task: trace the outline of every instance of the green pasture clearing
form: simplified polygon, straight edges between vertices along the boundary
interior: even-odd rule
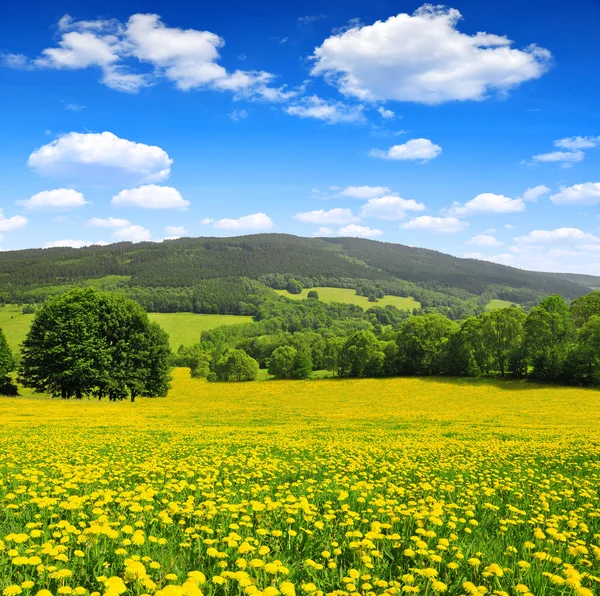
[[[366,309],[376,306],[384,306],[391,305],[402,310],[408,310],[419,309],[421,306],[419,302],[410,297],[402,297],[387,295],[376,302],[369,302],[367,297],[357,295],[354,289],[323,287],[314,287],[316,288],[304,289],[301,294],[291,294],[284,290],[274,290],[280,295],[291,299],[298,300],[306,299],[309,291],[314,290],[318,292],[320,300],[326,303],[336,302],[356,305]]]
[[[510,301],[503,300],[497,299],[493,299],[486,305],[485,310],[487,312],[498,309],[506,308],[511,307],[514,303]]]
[[[15,305],[5,305],[0,307],[0,327],[4,332],[10,347],[13,352],[19,351],[19,345],[25,338],[34,317],[34,314],[22,314],[22,307]]]
[[[198,342],[202,331],[212,329],[219,326],[248,323],[252,321],[252,317],[244,316],[209,314],[179,313],[149,313],[150,319],[160,324],[163,329],[169,334],[171,348],[177,350],[181,344],[188,346]],[[21,343],[25,338],[34,317],[34,314],[22,314],[22,307],[15,305],[5,305],[0,307],[0,327],[4,332],[13,353],[17,353]]]
[[[149,313],[150,320],[157,322],[169,335],[170,343],[172,350],[177,350],[180,345],[189,346],[199,341],[201,332],[207,330],[224,325],[231,325],[248,323],[252,322],[252,317],[248,316],[225,315],[215,314],[173,313]]]

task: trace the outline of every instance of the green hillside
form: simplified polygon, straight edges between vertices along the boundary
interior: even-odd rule
[[[402,310],[411,310],[420,308],[420,303],[409,297],[401,297],[388,295],[378,300],[374,303],[369,301],[366,296],[360,296],[356,294],[355,290],[342,288],[318,287],[313,287],[312,289],[318,292],[320,300],[327,303],[337,302],[347,304],[353,304],[366,309],[376,306],[384,307],[390,305]],[[309,289],[305,289],[299,294],[291,294],[286,290],[274,290],[280,295],[290,299],[299,300],[306,299]]]
[[[92,246],[79,249],[66,248],[34,249],[0,253],[0,294],[9,294],[46,285],[62,285],[117,275],[131,286],[154,287],[192,287],[208,279],[243,276],[256,279],[263,275],[274,273],[310,277],[326,277],[363,279],[387,281],[398,280],[459,288],[478,294],[495,285],[530,290],[545,294],[560,293],[571,299],[586,292],[586,284],[550,274],[526,271],[475,259],[462,259],[431,250],[355,238],[306,238],[280,234],[261,234],[230,238],[186,238],[159,243],[121,243],[104,246]]]
[[[34,316],[33,314],[22,314],[22,308],[15,305],[5,305],[0,307],[0,329],[2,329],[13,352],[18,351],[20,343],[24,340],[28,331]]]

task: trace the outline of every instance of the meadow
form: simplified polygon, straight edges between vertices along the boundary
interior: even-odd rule
[[[0,436],[0,592],[5,596],[62,594],[188,596],[208,595],[287,596],[368,596],[409,594],[592,595],[600,591],[600,402],[597,391],[506,381],[417,378],[287,381],[240,384],[211,383],[190,378],[187,369],[175,369],[172,393],[166,398],[113,403],[22,398],[0,398],[0,415],[4,432]]]
[[[228,315],[183,313],[149,313],[149,318],[158,323],[169,335],[170,345],[173,350],[177,350],[180,345],[190,346],[199,341],[202,331],[212,329],[222,325],[241,324],[251,322],[253,317]],[[34,317],[34,314],[22,314],[22,307],[15,305],[5,305],[0,308],[0,328],[4,332],[13,353],[18,353],[20,345],[25,338]]]
[[[326,287],[316,287],[305,289],[299,294],[291,294],[286,290],[275,290],[276,293],[291,299],[298,300],[306,299],[309,291],[314,290],[318,292],[320,300],[326,303],[338,302],[348,304],[353,304],[366,309],[376,306],[383,306],[391,305],[401,310],[408,310],[419,309],[421,306],[419,302],[410,297],[403,297],[387,295],[373,303],[369,301],[367,297],[357,295],[354,289]]]

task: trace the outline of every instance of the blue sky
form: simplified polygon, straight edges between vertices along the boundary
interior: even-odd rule
[[[415,2],[369,1],[333,2],[95,2],[9,3],[8,16],[0,24],[0,173],[2,177],[0,231],[3,249],[208,235],[222,236],[269,231],[307,235],[350,235],[431,248],[531,269],[600,273],[600,122],[597,31],[600,20],[600,5],[595,1],[460,2],[434,7]]]

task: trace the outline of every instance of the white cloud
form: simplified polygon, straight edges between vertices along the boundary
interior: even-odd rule
[[[315,22],[326,18],[327,17],[323,14],[318,14],[320,15],[309,15],[297,18],[297,21],[299,25],[304,25],[311,24]]]
[[[213,227],[218,229],[241,230],[268,230],[273,227],[273,223],[270,217],[264,213],[257,213],[237,218],[239,219],[231,219],[227,218],[216,221],[213,223]]]
[[[0,232],[7,232],[16,230],[26,225],[28,222],[27,218],[19,215],[14,216],[7,218],[4,214],[3,209],[0,208]]]
[[[58,240],[46,243],[43,248],[54,248],[61,247],[80,248],[88,246],[104,246],[108,244],[107,242],[103,241],[89,241],[79,240],[66,239],[62,240]]]
[[[440,146],[433,143],[429,139],[421,138],[412,139],[403,144],[395,145],[386,150],[371,149],[370,156],[382,159],[391,160],[418,160],[427,161],[436,158],[441,154],[442,150]]]
[[[369,199],[383,196],[391,192],[389,188],[384,186],[348,186],[339,192],[339,196],[361,199]]]
[[[443,217],[421,216],[415,218],[408,222],[399,226],[403,229],[408,230],[419,230],[428,231],[445,234],[452,234],[460,232],[466,229],[469,225],[467,222],[460,220],[455,217]]]
[[[533,160],[539,162],[555,162],[574,163],[582,161],[585,155],[583,151],[579,150],[575,150],[573,151],[555,151],[543,154],[538,154],[533,156]]]
[[[229,118],[234,121],[239,121],[247,118],[249,114],[247,110],[245,109],[235,109],[230,113],[229,114]]]
[[[336,231],[328,227],[321,227],[312,234],[315,237],[330,237],[336,235]]]
[[[491,193],[481,193],[474,198],[463,205],[456,202],[449,208],[448,213],[455,216],[463,217],[480,214],[502,214],[520,212],[525,211],[525,204],[522,199],[512,199],[503,195]]]
[[[322,210],[317,210],[306,212],[297,213],[294,218],[304,223],[338,225],[342,225],[360,222],[360,218],[355,216],[350,209],[340,208],[336,208],[328,211]]]
[[[530,202],[535,202],[542,196],[551,192],[551,189],[544,185],[537,185],[537,186],[529,188],[525,191],[521,197],[523,201]]]
[[[28,210],[70,210],[81,207],[89,203],[85,199],[83,194],[73,189],[59,188],[59,189],[43,191],[34,195],[29,199],[21,201],[17,201],[17,204],[24,206]]]
[[[572,137],[569,137],[556,140],[553,144],[557,147],[573,150],[578,149],[586,149],[600,146],[600,136],[576,136]]]
[[[288,114],[297,116],[303,118],[312,118],[324,121],[330,124],[339,123],[356,123],[364,121],[363,106],[357,105],[350,106],[341,102],[322,99],[315,95],[303,98],[296,103],[287,107],[285,110]]]
[[[387,220],[396,220],[401,219],[406,216],[406,211],[424,211],[425,205],[412,199],[407,200],[394,195],[390,195],[377,198],[371,199],[361,207],[361,216]]]
[[[152,237],[150,231],[140,225],[131,225],[129,226],[116,229],[113,235],[113,239],[118,242],[129,241],[134,243],[151,241]]]
[[[87,108],[85,106],[74,103],[69,103],[64,106],[65,111],[66,110],[71,111],[81,111]]]
[[[511,229],[511,230],[516,228],[516,226],[509,224],[505,224],[504,228],[507,229]]]
[[[462,16],[458,10],[426,4],[411,15],[402,13],[367,26],[356,26],[326,39],[314,52],[312,75],[322,75],[344,94],[371,101],[384,100],[411,101],[432,104],[455,100],[483,100],[493,91],[504,93],[509,89],[529,80],[538,78],[547,71],[551,60],[550,51],[531,44],[522,50],[511,48],[512,42],[507,37],[480,32],[472,36],[459,32],[456,27]]]
[[[202,224],[200,225],[208,225],[214,222],[215,221],[211,218],[210,218],[206,217],[208,218],[203,218],[200,223]]]
[[[185,227],[181,226],[166,226],[165,228],[165,232],[171,237],[180,237],[185,236],[189,234],[188,230]]]
[[[131,222],[125,219],[115,218],[111,217],[104,219],[94,217],[88,221],[88,225],[93,227],[114,228],[124,228],[130,226]]]
[[[600,182],[595,183],[590,182],[572,185],[571,187],[561,187],[559,192],[551,196],[550,199],[554,204],[563,205],[591,205],[600,203]]]
[[[159,186],[151,184],[131,189],[124,189],[112,198],[111,204],[117,207],[121,207],[125,206],[149,209],[171,209],[186,210],[191,202],[184,200],[179,191],[173,187]]]
[[[390,120],[395,118],[395,114],[396,113],[391,110],[384,108],[380,106],[380,107],[377,108],[378,113],[386,120]]]
[[[587,233],[580,229],[564,227],[553,230],[533,230],[528,234],[514,239],[517,244],[536,245],[540,246],[561,244],[576,245],[588,244],[593,245],[600,244],[600,238],[592,234]]]
[[[79,133],[71,132],[36,150],[29,156],[28,165],[40,175],[85,183],[122,183],[158,182],[168,178],[173,161],[164,150],[159,147],[134,142],[120,138],[110,132],[96,133]]]
[[[494,236],[487,234],[481,234],[473,237],[465,243],[479,246],[483,246],[492,247],[501,246],[503,243],[497,240]]]
[[[226,43],[218,34],[207,31],[167,27],[156,14],[133,14],[125,24],[115,19],[90,21],[76,21],[67,15],[60,19],[58,28],[61,36],[56,47],[45,49],[37,59],[31,60],[22,55],[8,54],[4,56],[4,63],[15,68],[81,69],[95,67],[102,72],[101,82],[114,89],[126,92],[135,92],[164,78],[174,83],[177,88],[185,91],[193,89],[208,89],[233,92],[236,96],[271,101],[285,101],[295,93],[269,86],[275,76],[264,71],[252,71],[236,70],[231,72],[217,62],[220,58],[219,51]],[[150,72],[139,68],[139,63],[147,63],[152,67]]]
[[[384,233],[379,229],[354,224],[350,224],[343,227],[339,229],[336,233],[336,235],[341,236],[355,237],[372,239],[380,236]]]

